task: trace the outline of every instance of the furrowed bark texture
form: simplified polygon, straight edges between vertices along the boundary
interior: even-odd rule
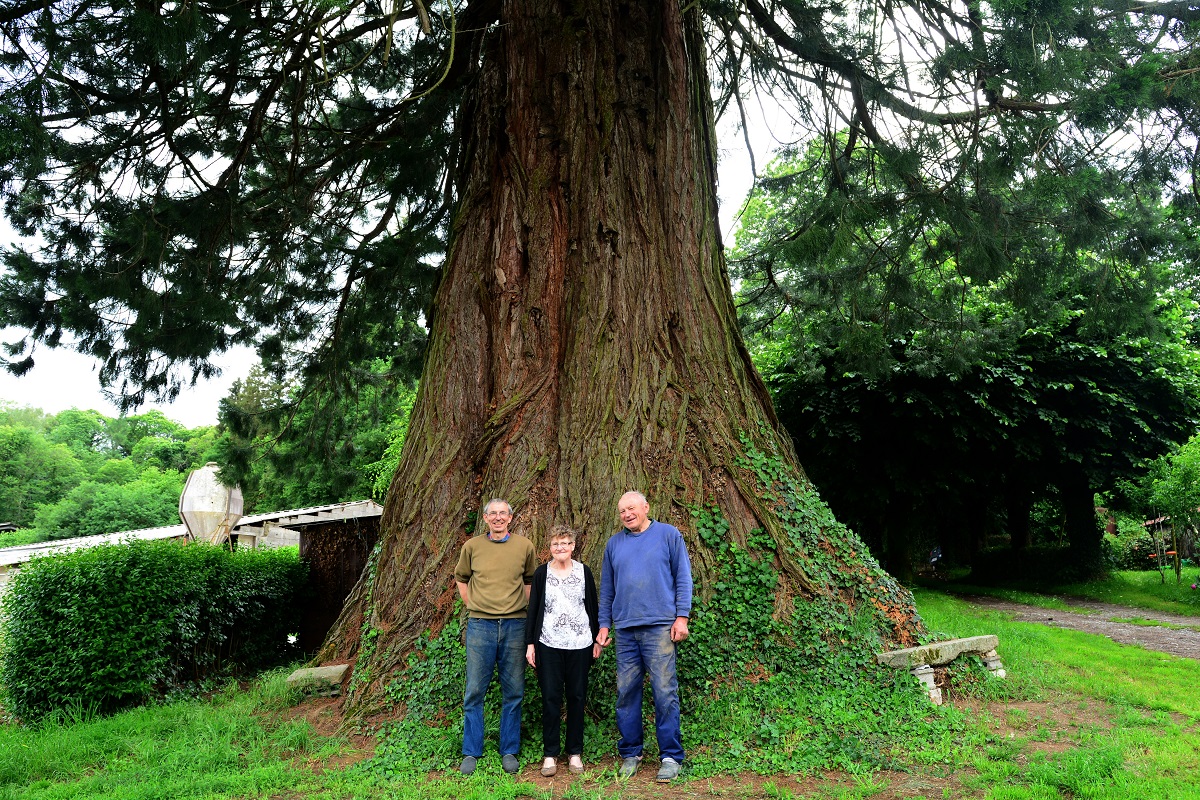
[[[691,512],[700,504],[719,506],[736,541],[760,527],[779,537],[779,523],[751,473],[736,465],[746,434],[764,451],[778,453],[801,480],[792,448],[740,338],[722,253],[715,196],[715,145],[701,39],[695,14],[684,19],[676,2],[504,0],[499,24],[485,45],[477,90],[470,111],[462,201],[453,223],[451,252],[437,296],[427,360],[400,467],[387,497],[378,560],[359,583],[319,657],[322,661],[353,660],[366,688],[351,695],[351,704],[366,712],[424,630],[439,630],[451,616],[455,594],[451,572],[473,515],[490,496],[506,498],[515,508],[512,529],[544,549],[546,532],[559,521],[581,532],[580,557],[598,569],[605,540],[617,527],[614,508],[623,491],[639,489],[650,497],[652,517],[670,522],[686,532],[700,594],[710,591],[713,555],[696,541]],[[810,576],[781,562],[782,596],[814,591]],[[913,624],[911,606],[896,613],[895,639],[902,642]],[[375,633],[369,647],[359,640],[364,620]]]

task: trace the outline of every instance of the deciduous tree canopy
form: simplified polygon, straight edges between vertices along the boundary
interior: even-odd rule
[[[112,419],[93,411],[71,409],[49,416],[36,409],[0,406],[0,521],[11,522],[21,528],[10,542],[0,538],[0,546],[40,540],[68,538],[178,523],[178,500],[187,472],[206,463],[215,453],[216,432],[210,426],[189,430],[156,411]]]

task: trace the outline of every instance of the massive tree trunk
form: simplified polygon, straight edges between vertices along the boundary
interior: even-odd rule
[[[719,508],[736,543],[761,528],[777,541],[777,611],[785,615],[796,598],[824,595],[875,614],[882,639],[907,643],[917,627],[910,596],[879,570],[856,538],[818,514],[809,525],[829,528],[822,545],[807,547],[790,525],[807,509],[788,509],[778,486],[807,483],[740,338],[719,236],[715,195],[715,146],[699,18],[675,2],[504,0],[499,24],[485,42],[476,87],[462,114],[464,165],[450,253],[437,295],[427,360],[400,467],[387,497],[379,552],[350,599],[318,658],[355,661],[352,707],[369,711],[424,630],[439,631],[453,614],[455,593],[450,572],[482,501],[494,496],[509,499],[515,510],[513,529],[543,549],[547,530],[560,521],[581,531],[581,557],[597,569],[605,540],[616,528],[615,502],[625,490],[640,489],[650,497],[652,516],[673,523],[686,533],[700,596],[711,595],[718,551],[698,541],[693,515],[700,506]],[[748,447],[769,459],[754,470],[742,462]],[[823,574],[832,556],[843,578]]]
[[[1094,493],[1084,469],[1076,463],[1070,462],[1060,466],[1059,483],[1061,502],[1065,520],[1064,525],[1074,567],[1082,576],[1089,577],[1102,573],[1104,569],[1102,551],[1103,533],[1097,517]]]
[[[1031,542],[1031,513],[1033,502],[1033,494],[1023,475],[1029,471],[1030,467],[1012,468],[1006,476],[1005,487],[1006,524],[1010,537],[1010,547],[1015,552],[1021,552],[1028,548]]]

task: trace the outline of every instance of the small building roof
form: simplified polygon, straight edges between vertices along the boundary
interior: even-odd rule
[[[234,527],[235,532],[242,527],[252,527],[270,523],[294,529],[316,524],[321,524],[355,518],[381,517],[383,507],[378,503],[370,499],[329,505],[243,516]]]

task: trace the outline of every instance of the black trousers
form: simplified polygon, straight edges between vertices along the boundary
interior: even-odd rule
[[[562,707],[565,698],[567,712],[566,749],[568,755],[581,755],[583,751],[584,706],[592,657],[592,646],[576,650],[566,650],[548,647],[539,642],[535,646],[538,679],[543,699],[543,730],[544,756],[558,758],[561,753],[561,729]]]

